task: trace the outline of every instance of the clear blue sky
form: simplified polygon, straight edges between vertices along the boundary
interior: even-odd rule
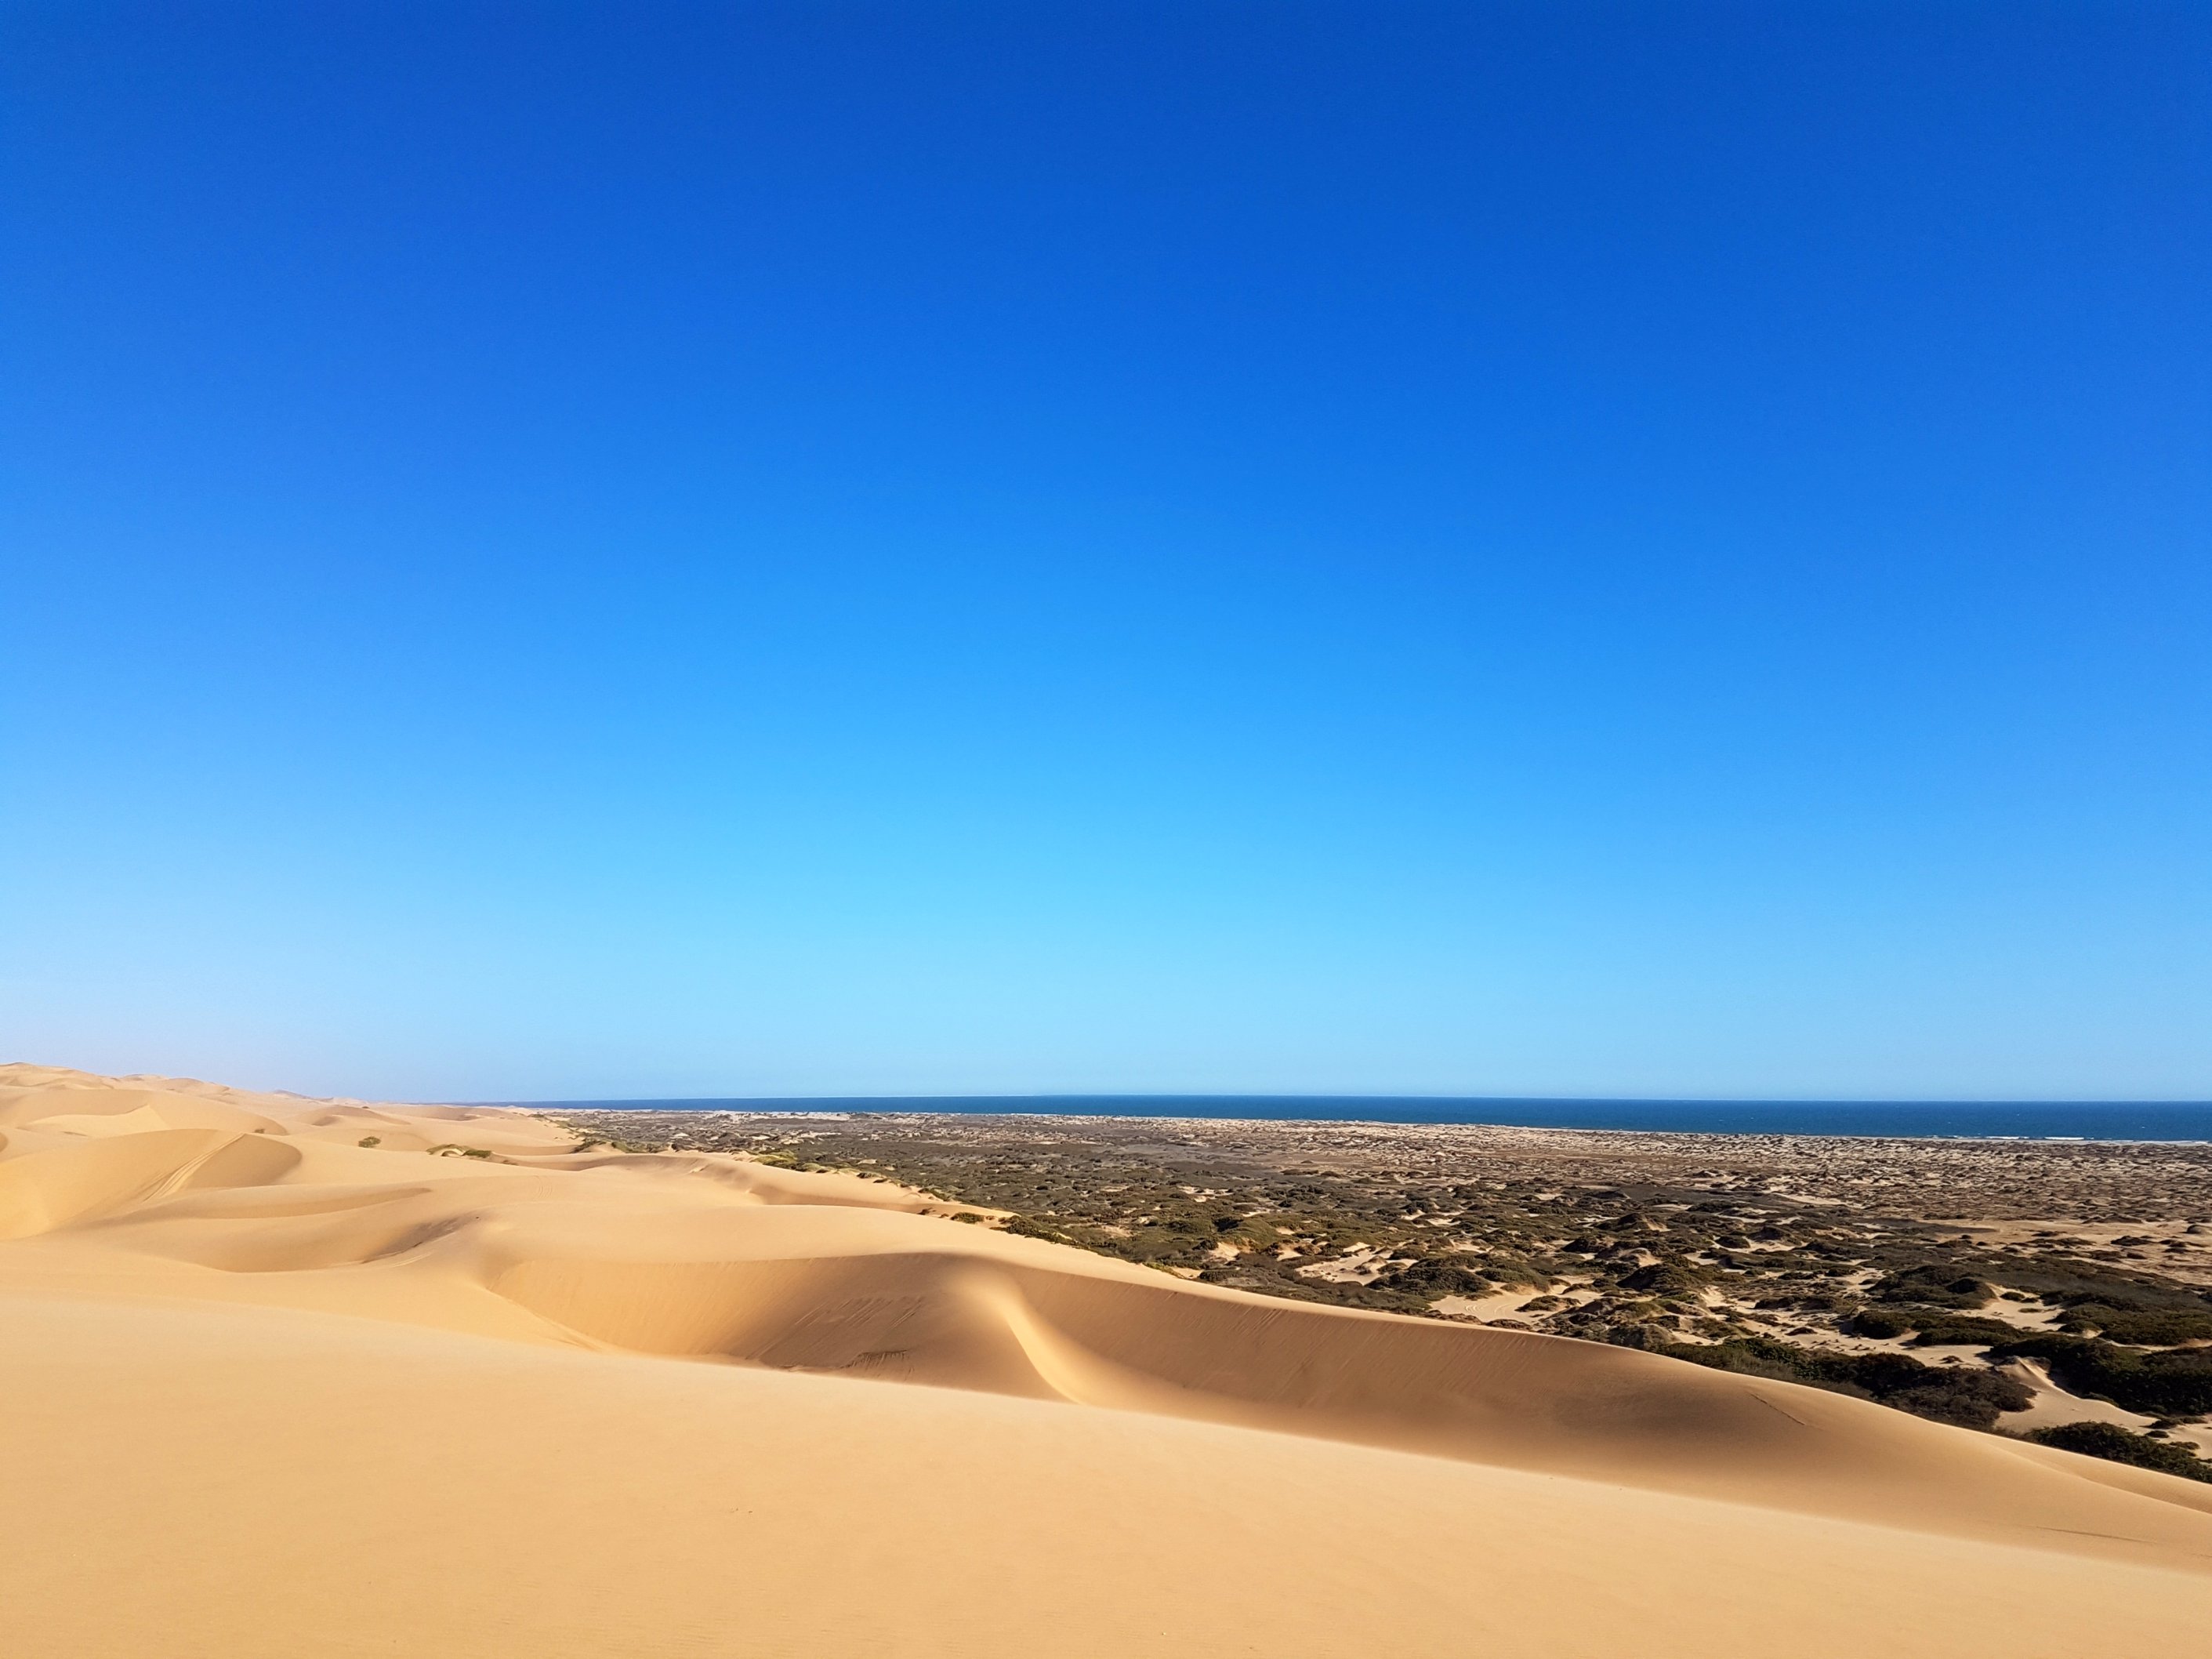
[[[0,27],[0,537],[5,539],[0,1056],[404,1097],[1151,1089],[1842,1096],[2212,1096],[2212,7],[2122,5],[1413,3],[413,5],[8,6]]]

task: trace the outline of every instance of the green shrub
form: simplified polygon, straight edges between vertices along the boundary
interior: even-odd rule
[[[2201,1481],[2212,1482],[2212,1464],[2182,1447],[2165,1443],[2116,1425],[2083,1421],[2033,1431],[2025,1437],[2039,1444]]]
[[[1912,1331],[1914,1346],[1961,1344],[1990,1346],[2008,1343],[2022,1334],[2019,1328],[2001,1322],[1959,1313],[1946,1309],[1893,1306],[1863,1310],[1853,1317],[1850,1327],[1860,1334],[1890,1337]]]
[[[1848,1325],[1853,1334],[1880,1339],[1893,1339],[1912,1334],[1915,1345],[1967,1344],[1987,1346],[2009,1342],[2022,1334],[2019,1328],[1997,1321],[1962,1314],[1948,1308],[1890,1304],[1865,1306],[1852,1316]]]
[[[2140,1312],[2175,1311],[2202,1315],[2212,1308],[2212,1300],[2191,1290],[2169,1283],[2133,1278],[2118,1271],[2102,1271],[2078,1262],[2030,1262],[2006,1266],[2002,1274],[2006,1285],[2039,1294],[2045,1299],[2069,1308],[2094,1304],[2115,1310]]]
[[[2084,1334],[2093,1329],[2110,1341],[2138,1346],[2163,1346],[2212,1339],[2212,1310],[2121,1309],[2102,1302],[2084,1302],[2069,1306],[2059,1322],[2067,1331]]]
[[[2011,1377],[1982,1367],[1925,1367],[1926,1379],[1874,1394],[1880,1403],[1933,1420],[1978,1430],[1993,1429],[2002,1413],[2024,1409],[2033,1402],[2033,1392]]]
[[[1862,1309],[1851,1316],[1848,1326],[1853,1334],[1871,1338],[1887,1340],[1903,1337],[1919,1328],[1917,1319],[1911,1311],[1896,1308],[1875,1306]],[[1763,1300],[1759,1305],[1763,1309],[1770,1304]]]
[[[2010,1377],[1980,1367],[1932,1366],[1904,1354],[1839,1354],[1805,1349],[1767,1337],[1737,1338],[1709,1346],[1670,1343],[1648,1335],[1630,1344],[1717,1370],[1805,1383],[1871,1400],[1935,1420],[1976,1429],[1993,1428],[2001,1413],[2025,1408],[2033,1399],[2032,1391]]]
[[[1956,1269],[1929,1264],[1886,1275],[1873,1286],[1871,1296],[1882,1302],[1920,1304],[1946,1308],[1970,1310],[1982,1306],[1995,1295],[1995,1287],[1984,1280],[1956,1273]]]
[[[2007,1343],[2020,1334],[2017,1328],[2001,1322],[1960,1316],[1953,1316],[1931,1321],[1923,1325],[1913,1340],[1914,1346],[1965,1344],[1980,1346],[1993,1346]]]
[[[1818,1291],[1801,1290],[1761,1297],[1754,1304],[1759,1309],[1769,1310],[1785,1310],[1811,1312],[1838,1312],[1851,1308],[1855,1299],[1847,1293]]]
[[[2028,1336],[1992,1349],[1996,1355],[2033,1357],[2045,1361],[2053,1379],[2071,1393],[2104,1399],[2128,1409],[2157,1416],[2188,1416],[2212,1411],[2212,1350],[2190,1349],[2145,1353],[2099,1339],[2055,1334]]]
[[[374,1148],[380,1146],[380,1136],[371,1134],[362,1139],[357,1144],[361,1148]]]
[[[1638,1269],[1620,1280],[1623,1287],[1653,1296],[1694,1297],[1711,1279],[1711,1275],[1680,1261],[1665,1261]]]
[[[1379,1276],[1369,1287],[1373,1290],[1399,1292],[1430,1301],[1447,1295],[1482,1296],[1494,1291],[1498,1286],[1486,1273],[1447,1262],[1425,1259]]]

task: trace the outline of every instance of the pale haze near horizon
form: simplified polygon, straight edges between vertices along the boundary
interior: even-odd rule
[[[2212,1097],[2212,24],[2190,8],[1723,10],[1197,6],[1029,15],[959,6],[830,13],[449,9],[198,19],[66,9],[10,25],[0,501],[8,611],[0,1057],[376,1097],[466,1099],[1040,1091],[2071,1098]]]

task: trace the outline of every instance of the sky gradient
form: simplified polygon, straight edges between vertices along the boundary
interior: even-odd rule
[[[5,598],[0,1057],[416,1098],[1142,1090],[1716,1096],[2212,1097],[2212,8],[2116,5],[1181,4],[10,6],[0,27],[0,595]]]

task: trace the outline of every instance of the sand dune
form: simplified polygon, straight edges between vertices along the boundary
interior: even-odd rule
[[[1172,1649],[1301,1654],[2131,1653],[2192,1648],[2212,1614],[2212,1488],[1935,1425],[1850,1399],[1596,1346],[1249,1297],[952,1219],[957,1206],[865,1178],[804,1175],[721,1157],[572,1152],[566,1132],[521,1113],[300,1100],[195,1083],[0,1066],[0,1334],[7,1383],[0,1432],[11,1498],[0,1510],[0,1601],[37,1655],[1121,1653]]]

